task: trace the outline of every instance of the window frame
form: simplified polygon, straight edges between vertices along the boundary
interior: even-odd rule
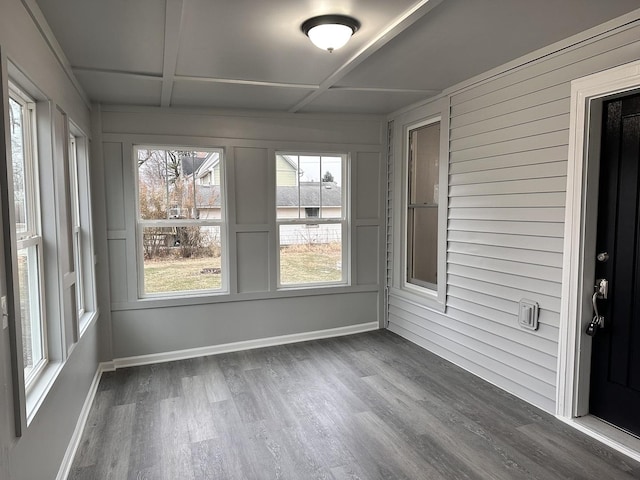
[[[83,271],[83,266],[84,262],[82,258],[83,247],[82,243],[82,224],[79,199],[80,197],[77,150],[78,146],[76,136],[71,132],[68,133],[68,155],[69,183],[71,214],[71,239],[73,251],[76,299],[76,309],[78,320],[82,317],[85,312],[85,299]]]
[[[409,234],[410,223],[409,218],[409,211],[421,208],[439,208],[439,203],[436,205],[417,205],[410,202],[411,189],[410,185],[412,182],[410,165],[413,159],[411,152],[411,134],[417,130],[426,127],[438,124],[440,129],[442,128],[441,117],[437,116],[407,126],[406,131],[406,173],[405,177],[406,185],[405,196],[406,200],[404,213],[405,217],[405,265],[403,270],[406,284],[437,292],[438,284],[436,278],[436,283],[427,282],[414,277],[410,278],[409,265],[409,259],[410,247],[414,243],[410,241]],[[440,186],[438,177],[438,198]],[[440,163],[440,157],[438,157],[438,164]],[[438,165],[438,175],[440,166]],[[437,233],[439,238],[440,232]]]
[[[226,151],[224,147],[216,146],[203,146],[168,144],[148,144],[134,144],[132,150],[132,160],[134,173],[135,195],[135,223],[137,270],[137,291],[139,300],[158,300],[182,298],[192,298],[225,295],[229,293],[228,243],[227,234],[228,230],[227,209],[228,207],[225,168]],[[220,156],[219,164],[220,172],[220,194],[221,200],[220,213],[221,219],[187,219],[183,220],[169,219],[148,220],[140,218],[140,199],[139,168],[137,164],[137,154],[138,150],[179,150],[199,152],[218,152]],[[167,292],[145,293],[144,252],[144,227],[188,227],[190,226],[205,227],[211,226],[220,228],[221,258],[221,284],[219,289],[184,290]]]
[[[281,291],[314,288],[326,288],[350,285],[351,278],[350,265],[350,200],[351,193],[350,178],[351,154],[348,152],[276,150],[273,158],[274,166],[276,168],[278,156],[294,156],[341,157],[342,161],[341,170],[342,179],[341,192],[341,208],[342,214],[340,218],[322,218],[322,202],[319,207],[318,217],[301,217],[301,213],[306,211],[306,206],[298,205],[299,218],[278,218],[277,211],[277,173],[274,185],[275,189],[274,202],[276,263],[276,288]],[[307,228],[317,228],[321,225],[334,225],[339,223],[341,234],[341,279],[336,281],[282,284],[281,280],[280,227],[284,225],[303,225]],[[298,189],[301,184],[297,181]]]
[[[400,117],[395,120],[399,127],[396,134],[395,165],[398,173],[395,185],[399,193],[394,196],[401,210],[399,215],[394,215],[398,220],[394,236],[394,264],[393,289],[395,294],[417,302],[436,311],[442,312],[446,310],[447,263],[446,259],[447,251],[448,191],[449,163],[449,97],[444,97]],[[438,199],[437,282],[434,289],[408,282],[407,260],[408,238],[409,151],[410,132],[420,127],[440,121],[439,158],[439,172],[438,177],[439,195]]]
[[[22,250],[27,250],[35,247],[36,251],[35,261],[37,265],[36,272],[30,271],[29,276],[32,279],[32,273],[37,273],[37,279],[29,281],[36,282],[38,293],[37,304],[39,331],[39,340],[42,357],[27,373],[24,363],[24,357],[20,358],[24,374],[24,387],[27,394],[33,389],[41,375],[49,363],[49,352],[46,309],[46,299],[44,263],[44,242],[42,230],[39,167],[37,143],[37,132],[36,101],[14,82],[8,81],[8,98],[21,106],[23,114],[23,139],[25,150],[23,154],[24,160],[24,183],[26,204],[25,211],[27,218],[26,230],[22,232],[17,231],[15,223],[11,226],[15,235],[15,257],[12,261],[16,260]],[[11,196],[10,200],[11,206],[15,205],[15,191],[10,187]],[[18,284],[14,288],[14,295],[20,298],[20,290]],[[14,174],[12,169],[10,181],[13,183]],[[17,263],[13,268],[18,272]],[[20,312],[19,318],[22,324],[22,316]],[[30,264],[29,271],[34,267]]]
[[[97,313],[95,263],[93,237],[92,204],[91,184],[89,154],[89,140],[87,136],[73,121],[68,119],[68,179],[71,209],[71,234],[70,239],[72,243],[74,259],[74,270],[76,290],[77,333],[78,339],[82,336]],[[78,291],[82,300],[78,302]],[[77,209],[74,213],[74,201]],[[75,173],[72,169],[75,162]]]

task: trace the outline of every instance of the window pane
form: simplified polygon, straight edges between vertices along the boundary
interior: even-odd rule
[[[196,172],[195,183],[195,203],[196,209],[195,218],[204,219],[221,219],[221,192],[219,152],[205,153],[206,159]]]
[[[141,219],[168,219],[168,207],[169,181],[167,174],[167,159],[164,151],[160,150],[146,150],[140,149],[137,156],[138,168],[139,196],[139,215]]]
[[[26,147],[24,139],[24,124],[23,107],[13,99],[9,98],[10,112],[11,144],[14,194],[14,202],[16,229],[16,233],[19,239],[28,230],[27,207],[28,200],[26,186],[25,182],[27,173],[25,159],[26,151]]]
[[[339,156],[283,155],[278,154],[276,158],[276,186],[277,218],[282,219],[318,217],[328,219],[339,219],[343,218],[342,172],[343,158]],[[318,210],[318,215],[309,214]]]
[[[211,152],[175,149],[137,149],[139,193],[139,218],[144,220],[161,219],[194,219],[221,218],[220,152],[216,151]]]
[[[408,269],[409,281],[423,286],[434,287],[437,283],[437,267],[438,211],[437,207],[409,208],[408,223]]]
[[[84,303],[84,281],[83,272],[82,255],[81,232],[80,230],[75,230],[73,234],[73,242],[75,266],[74,267],[76,274],[76,303],[77,309],[79,316],[83,313],[85,308]]]
[[[220,289],[222,284],[221,245],[221,230],[219,226],[188,226],[184,227],[158,226],[158,227],[143,227],[144,269],[144,290],[146,294],[169,292],[181,292]]]
[[[439,151],[440,147],[439,139],[440,135],[440,123],[435,123],[410,131],[410,139],[411,153],[409,166],[410,170],[409,187],[409,204],[430,205],[438,204]]]
[[[298,167],[297,162],[299,158],[295,155],[288,155],[276,154],[276,182],[277,186],[297,186],[298,178],[297,171],[298,173]]]
[[[299,178],[300,173],[299,164],[299,157],[296,155],[276,155],[276,202],[277,210],[276,214],[278,219],[294,218],[300,218],[300,201]]]
[[[77,144],[74,136],[70,136],[69,141],[69,175],[72,213],[73,227],[79,227],[81,222],[80,217],[79,196],[78,170],[77,155]]]
[[[342,224],[334,224],[304,225],[280,225],[279,229],[280,239],[280,284],[289,285],[313,283],[338,282],[343,280],[342,267]]]
[[[321,184],[322,218],[343,218],[342,201],[342,157],[329,157],[323,156],[321,159],[321,164],[322,180]]]
[[[23,358],[26,378],[44,357],[40,305],[40,292],[38,280],[38,249],[36,245],[27,248],[18,250],[18,266],[19,292],[21,315]]]

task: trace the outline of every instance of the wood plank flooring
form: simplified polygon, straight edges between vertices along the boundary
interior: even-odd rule
[[[604,480],[640,478],[640,465],[567,426],[539,410],[386,330],[371,333],[118,370],[103,375],[69,479],[113,480],[290,479],[374,480],[379,479],[541,479],[583,479]]]

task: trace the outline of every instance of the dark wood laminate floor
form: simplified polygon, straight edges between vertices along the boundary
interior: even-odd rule
[[[497,388],[385,330],[351,336],[119,370],[103,375],[69,478],[101,480],[262,479],[537,479],[590,479],[599,480],[640,478],[640,465]]]

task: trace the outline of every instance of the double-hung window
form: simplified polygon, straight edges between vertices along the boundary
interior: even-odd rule
[[[139,290],[142,296],[191,295],[226,290],[224,270],[224,223],[225,215],[223,169],[223,149],[217,149],[147,146],[135,146],[134,153],[137,169],[137,216],[139,257]]]
[[[25,387],[29,388],[47,363],[46,325],[44,316],[43,259],[43,242],[40,217],[39,183],[36,144],[35,101],[15,85],[9,84],[9,113],[11,144],[11,181],[13,188],[14,227],[16,243],[14,247],[17,253],[17,268],[18,284],[16,290],[20,306],[21,333]]]
[[[407,238],[407,282],[433,290],[437,288],[438,278],[438,222],[439,188],[440,121],[435,121],[410,129],[408,133],[408,165]]]
[[[71,219],[72,237],[74,261],[74,268],[76,280],[75,297],[77,314],[79,320],[85,312],[85,289],[84,280],[83,253],[82,224],[80,206],[80,196],[78,166],[78,144],[76,136],[70,133],[68,146],[69,156],[69,174],[71,209]]]
[[[343,284],[347,282],[348,197],[347,154],[309,154],[278,152],[276,156],[276,210],[278,245],[278,284],[283,287],[336,284]]]

